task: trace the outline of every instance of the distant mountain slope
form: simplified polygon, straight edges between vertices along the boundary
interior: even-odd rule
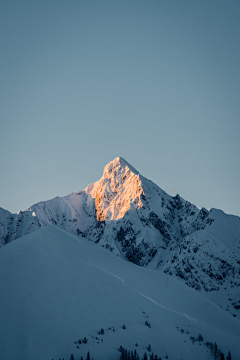
[[[1,292],[0,302],[1,334],[0,339],[1,359],[8,360],[48,360],[69,359],[72,352],[77,360],[82,355],[86,358],[87,350],[95,360],[120,360],[119,346],[132,350],[136,349],[142,358],[150,343],[152,352],[164,359],[167,354],[169,360],[183,359],[188,360],[212,359],[210,349],[203,344],[207,342],[216,343],[225,356],[230,349],[233,360],[238,360],[240,335],[240,322],[222,310],[210,300],[201,294],[159,271],[150,270],[116,258],[109,252],[83,238],[79,239],[55,226],[47,226],[3,247],[0,252],[0,288],[5,290]],[[79,344],[77,340],[87,338],[87,344]],[[196,340],[200,333],[203,338],[203,343]],[[103,335],[97,334],[101,328],[105,329]]]
[[[209,211],[203,208],[199,209],[194,205],[179,196],[171,197],[155,184],[143,176],[126,161],[121,158],[116,158],[105,167],[102,178],[97,182],[90,185],[83,191],[36,204],[27,209],[16,214],[12,214],[2,209],[0,213],[0,232],[3,245],[17,238],[50,224],[56,225],[62,229],[80,237],[84,237],[106,248],[118,257],[134,263],[138,265],[160,270],[183,281],[189,286],[206,293],[210,297],[219,305],[238,317],[240,301],[239,293],[240,281],[240,217],[227,215],[221,211],[213,209]]]
[[[21,211],[16,214],[13,214],[6,210],[0,208],[0,247],[5,245],[10,242],[24,235],[37,230],[42,227],[39,220],[35,213],[31,211]]]

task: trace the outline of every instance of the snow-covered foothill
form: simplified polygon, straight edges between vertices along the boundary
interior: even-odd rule
[[[183,359],[192,360],[213,359],[210,350],[203,344],[207,342],[216,343],[225,356],[230,349],[233,360],[237,360],[239,355],[240,327],[239,320],[231,316],[208,298],[162,272],[144,268],[117,258],[107,250],[97,246],[85,238],[78,238],[54,226],[50,225],[6,245],[0,251],[0,281],[1,291],[0,304],[1,334],[0,339],[1,359],[8,360],[17,359],[34,360],[69,359],[71,352],[77,360],[81,355],[85,358],[88,350],[94,359],[118,360],[120,357],[119,346],[132,350],[136,348],[141,357],[150,343],[152,351],[163,358],[167,355],[169,360]],[[78,340],[87,338],[87,344],[82,343],[78,346]],[[196,341],[199,334],[203,336],[203,342]],[[99,335],[99,329],[104,329],[104,335]]]

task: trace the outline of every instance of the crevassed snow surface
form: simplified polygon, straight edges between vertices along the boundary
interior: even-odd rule
[[[134,345],[138,343],[137,351],[142,355],[150,343],[153,351],[163,358],[167,353],[169,360],[212,359],[210,352],[202,343],[192,343],[189,337],[201,333],[205,341],[216,342],[225,355],[230,349],[233,360],[237,360],[239,355],[240,331],[240,322],[221,309],[213,302],[201,294],[161,272],[144,268],[117,258],[108,251],[97,246],[83,238],[79,239],[55,226],[51,225],[23,237],[3,247],[0,252],[0,285],[1,289],[0,304],[0,358],[6,360],[47,360],[63,358],[68,359],[72,352],[76,359],[90,351],[95,360],[117,360],[120,356],[118,349],[120,345],[131,350],[135,349]],[[89,343],[77,346],[74,342],[86,337]],[[105,331],[104,335],[97,335],[102,327]],[[145,325],[146,320],[151,324],[151,329]],[[183,334],[177,328],[185,330]],[[126,329],[121,328],[126,324]]]

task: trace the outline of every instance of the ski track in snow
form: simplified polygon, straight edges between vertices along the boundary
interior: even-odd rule
[[[136,291],[133,291],[137,294],[145,298],[153,303],[157,306],[160,307],[165,310],[186,318],[190,321],[195,323],[199,323],[199,320],[196,319],[184,313],[176,311],[170,308],[166,307],[165,306],[144,294]],[[118,276],[99,266],[90,262],[83,261],[79,260],[80,263],[84,264],[89,265],[96,268],[101,270],[111,276],[112,276],[117,279],[122,283],[125,290],[134,302],[139,308],[142,311],[141,307],[137,303],[131,296],[128,291],[129,289],[126,288],[124,280]],[[20,273],[17,271],[5,268],[1,266],[0,267],[1,268],[6,271],[15,272],[22,276],[28,277],[37,280],[39,279],[23,273]],[[39,290],[35,289],[28,288],[24,286],[19,284],[19,287],[26,288],[32,291],[40,293],[43,295],[51,297],[53,296],[47,293],[41,292]],[[64,259],[64,257],[53,255],[51,255],[44,253],[44,256],[50,256],[54,258],[60,259]],[[81,244],[85,248],[86,248],[85,244],[81,240],[77,238],[77,239]],[[14,253],[19,255],[16,251]]]
[[[38,280],[37,278],[26,274],[20,272],[15,270],[13,270],[0,266],[0,268],[6,271],[12,272],[13,273],[17,273],[19,275],[34,279],[34,280]]]
[[[136,293],[142,296],[152,302],[156,305],[162,308],[163,308],[163,309],[176,314],[187,318],[190,321],[197,323],[198,323],[200,322],[196,319],[184,313],[176,311],[170,308],[168,308],[157,302],[153,299],[141,293],[138,292]]]
[[[124,280],[119,277],[116,275],[96,265],[91,263],[88,264],[99,269],[116,278],[121,281],[125,288],[125,285]]]
[[[135,293],[140,295],[152,302],[156,305],[170,312],[174,313],[178,315],[186,318],[190,321],[193,322],[198,323],[200,322],[196,319],[184,313],[176,311],[170,308],[168,308],[157,302],[153,299],[139,292],[134,291],[136,292]],[[89,263],[90,265],[95,267],[105,272],[121,281],[126,291],[127,291],[124,280],[116,275],[94,264],[90,263]],[[133,299],[132,300],[135,302]]]
[[[98,266],[94,264],[90,263],[90,265],[99,269],[116,278],[123,284],[124,289],[128,295],[135,304],[139,309],[142,314],[143,312],[143,310],[138,303],[134,300],[129,292],[130,291],[126,288],[124,280],[116,275]]]

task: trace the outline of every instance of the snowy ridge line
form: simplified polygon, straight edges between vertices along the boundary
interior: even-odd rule
[[[36,231],[51,224],[71,234],[80,240],[84,238],[110,251],[116,256],[140,266],[158,270],[176,278],[190,287],[204,294],[209,298],[233,316],[240,317],[240,295],[238,290],[240,286],[239,262],[240,258],[240,224],[239,217],[224,214],[221,210],[212,209],[209,211],[204,208],[200,209],[178,195],[172,197],[150,180],[144,177],[123,158],[118,157],[105,166],[101,179],[89,185],[84,191],[38,203],[17,214],[12,214],[0,208],[0,246],[5,245],[25,235]]]

